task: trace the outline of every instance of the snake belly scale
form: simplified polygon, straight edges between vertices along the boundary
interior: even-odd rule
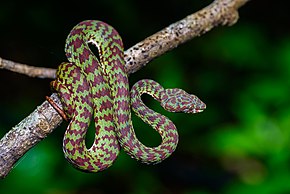
[[[64,112],[70,121],[64,136],[63,145],[64,154],[67,160],[77,168],[84,171],[91,172],[96,172],[101,171],[111,166],[118,155],[121,147],[133,158],[144,163],[157,163],[170,156],[177,146],[178,140],[178,134],[175,125],[166,117],[150,109],[142,102],[141,97],[142,93],[147,93],[160,102],[162,107],[171,112],[178,112],[195,113],[203,111],[206,107],[200,99],[194,95],[189,94],[180,89],[165,89],[159,84],[152,80],[140,80],[133,86],[130,93],[128,79],[125,68],[123,45],[121,38],[116,30],[109,25],[103,22],[95,20],[86,20],[75,26],[70,33],[67,39],[65,47],[65,51],[69,62],[63,63],[57,68],[57,78],[51,84],[52,88],[57,92],[63,105]],[[162,141],[158,147],[148,147],[141,143],[137,138],[134,131],[131,119],[131,107],[136,114],[145,122],[150,125],[160,134]],[[91,147],[87,148],[85,142],[85,135],[92,119],[95,126],[95,139]],[[92,44],[98,48],[99,59],[93,54],[88,45]]]

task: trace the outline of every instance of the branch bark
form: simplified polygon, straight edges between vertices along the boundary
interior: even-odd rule
[[[128,75],[137,71],[148,63],[148,62],[183,43],[193,38],[201,35],[209,31],[214,27],[221,25],[234,25],[238,19],[238,14],[237,10],[250,0],[215,0],[212,4],[195,13],[190,15],[183,19],[165,28],[142,41],[125,51],[126,70]],[[53,131],[63,120],[51,105],[46,101],[36,108],[36,110],[14,127],[0,140],[0,178],[5,178],[18,160],[30,149]],[[0,68],[6,69],[34,77],[47,78],[55,78],[55,70],[53,69],[33,67],[3,59],[0,58]],[[61,104],[57,95],[55,93],[50,96],[61,108]]]

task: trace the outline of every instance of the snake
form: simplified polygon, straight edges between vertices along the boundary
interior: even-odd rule
[[[178,142],[178,133],[176,127],[172,121],[165,116],[150,109],[143,102],[141,96],[144,94],[150,94],[155,100],[159,101],[161,106],[166,110],[172,112],[198,113],[203,111],[207,106],[196,96],[188,93],[181,89],[164,89],[160,84],[153,80],[147,79],[140,80],[134,84],[130,91],[128,76],[125,69],[124,50],[122,39],[116,30],[111,26],[104,22],[96,20],[86,20],[76,25],[68,35],[65,46],[65,50],[66,56],[69,62],[63,62],[58,66],[55,80],[51,82],[52,89],[57,92],[62,104],[63,110],[70,121],[64,135],[63,144],[63,149],[65,157],[74,167],[86,172],[98,172],[108,168],[113,164],[122,149],[133,158],[143,163],[152,164],[158,163],[169,157],[173,153],[177,146]],[[146,123],[153,127],[161,135],[161,143],[155,147],[149,147],[140,142],[136,135],[131,118],[131,109]],[[91,124],[95,127],[95,138],[90,148],[86,144],[86,134],[88,129]],[[93,52],[89,47],[94,45],[97,49],[97,53]]]

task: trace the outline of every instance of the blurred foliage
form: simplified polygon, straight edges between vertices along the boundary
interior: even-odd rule
[[[252,1],[240,9],[240,19],[237,24],[231,27],[220,27],[183,45],[155,60],[139,71],[130,76],[130,85],[141,78],[150,78],[156,80],[166,87],[179,87],[197,95],[207,104],[207,110],[202,113],[194,115],[167,113],[157,103],[147,96],[143,98],[151,108],[171,118],[179,129],[180,141],[176,152],[168,159],[158,165],[150,166],[138,163],[122,152],[112,167],[101,173],[89,174],[78,171],[66,162],[62,153],[62,139],[66,122],[53,133],[25,155],[6,178],[0,181],[0,193],[81,194],[127,193],[132,194],[206,194],[213,193],[232,194],[256,193],[263,194],[290,193],[290,80],[290,44],[288,7],[286,2]],[[5,0],[0,2],[1,45],[0,57],[36,66],[54,67],[66,60],[63,51],[65,39],[72,26],[85,19],[98,19],[108,22],[120,32],[127,48],[164,27],[207,5],[210,1],[199,0],[161,1],[151,0],[140,2],[131,0],[117,1],[87,1],[78,2],[68,1],[62,5],[59,1],[30,1]],[[50,80],[41,80],[2,70],[0,70],[0,82],[2,87],[0,121],[2,136],[12,127],[31,112],[44,100],[44,96],[50,94],[49,84]],[[159,144],[160,138],[152,129],[134,116],[133,120],[137,135],[144,144],[152,146]]]

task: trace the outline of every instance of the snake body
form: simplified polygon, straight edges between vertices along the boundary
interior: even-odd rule
[[[142,93],[147,93],[160,102],[162,107],[171,112],[182,112],[193,113],[200,112],[205,109],[205,105],[196,95],[191,95],[180,89],[165,89],[159,84],[152,80],[140,80],[133,86],[130,94],[128,79],[125,69],[123,46],[121,38],[116,30],[109,25],[103,22],[95,20],[88,20],[80,23],[73,28],[66,41],[65,50],[69,63],[62,63],[57,70],[57,78],[51,84],[53,89],[58,92],[60,98],[65,112],[70,121],[64,136],[63,145],[64,154],[68,161],[78,168],[84,171],[93,172],[101,171],[111,166],[118,155],[120,150],[120,146],[133,158],[144,163],[157,163],[168,157],[176,148],[178,141],[178,134],[175,125],[166,117],[150,109],[142,102],[141,97]],[[150,125],[161,135],[162,141],[158,147],[147,147],[138,140],[135,134],[131,119],[130,105],[139,118]],[[85,137],[88,126],[89,127],[91,118],[93,118],[96,130],[94,144],[88,149],[85,142]],[[98,48],[99,59],[94,54],[89,47],[90,43]]]

